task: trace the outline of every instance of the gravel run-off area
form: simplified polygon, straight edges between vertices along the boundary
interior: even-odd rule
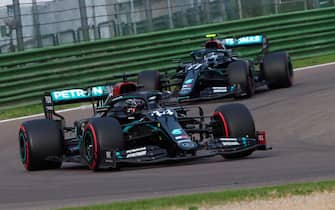
[[[335,192],[325,192],[321,193],[314,193],[309,195],[303,196],[289,196],[281,198],[276,198],[264,200],[260,200],[237,202],[223,205],[211,206],[206,206],[206,204],[200,207],[199,210],[335,210]]]

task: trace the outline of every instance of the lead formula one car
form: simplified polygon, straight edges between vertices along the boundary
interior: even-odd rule
[[[118,168],[124,164],[141,164],[187,160],[220,155],[228,159],[240,158],[248,156],[255,151],[267,149],[265,132],[259,132],[255,130],[255,126],[252,116],[247,108],[241,104],[228,104],[217,107],[212,115],[205,115],[202,107],[184,107],[166,102],[164,98],[164,93],[157,91],[145,91],[128,93],[115,97],[108,93],[109,87],[101,86],[87,89],[80,89],[53,91],[46,94],[43,98],[43,103],[45,115],[45,119],[30,120],[23,123],[19,130],[19,141],[21,161],[27,170],[39,170],[60,168],[63,162],[75,162],[84,164],[93,170]],[[82,102],[84,101],[94,101],[93,109],[95,114],[89,118],[76,120],[71,126],[66,126],[65,118],[54,110],[56,105]],[[188,113],[197,111],[195,116]]]

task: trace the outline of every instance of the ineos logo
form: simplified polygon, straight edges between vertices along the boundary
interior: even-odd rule
[[[160,117],[164,115],[168,115],[170,116],[174,115],[174,112],[170,109],[166,109],[164,110],[157,110],[152,112],[151,115],[151,116],[155,116]]]

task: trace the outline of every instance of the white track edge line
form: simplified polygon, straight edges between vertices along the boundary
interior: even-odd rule
[[[8,122],[20,120],[32,118],[36,117],[40,117],[44,115],[45,114],[42,113],[38,114],[26,116],[14,118],[4,120],[0,120],[0,124]],[[335,65],[335,62],[331,62],[331,63],[322,64],[305,67],[295,69],[294,71],[300,71],[313,69],[328,66]],[[57,112],[62,113],[66,112],[79,110],[84,109],[86,109],[92,106],[86,105],[85,106],[81,106],[79,107],[62,110],[61,110]]]
[[[335,65],[335,62],[331,62],[331,63],[320,64],[306,67],[298,68],[293,71],[299,71],[312,69],[322,67],[328,66]]]

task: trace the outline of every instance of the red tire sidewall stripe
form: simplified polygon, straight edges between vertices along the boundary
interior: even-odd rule
[[[87,124],[86,129],[84,130],[86,130],[90,129],[93,136],[94,146],[94,148],[93,161],[88,165],[90,169],[94,170],[95,168],[96,170],[98,158],[98,144],[95,130],[93,126],[91,125],[93,124]]]
[[[30,159],[29,144],[28,136],[25,128],[22,124],[20,128],[20,129],[23,134],[24,134],[25,138],[25,152],[26,158],[23,164],[24,164],[24,166],[28,171],[30,164]]]
[[[229,137],[229,131],[227,122],[224,117],[224,115],[220,112],[216,112],[215,111],[214,116],[219,116],[223,124],[226,136],[227,137]]]

